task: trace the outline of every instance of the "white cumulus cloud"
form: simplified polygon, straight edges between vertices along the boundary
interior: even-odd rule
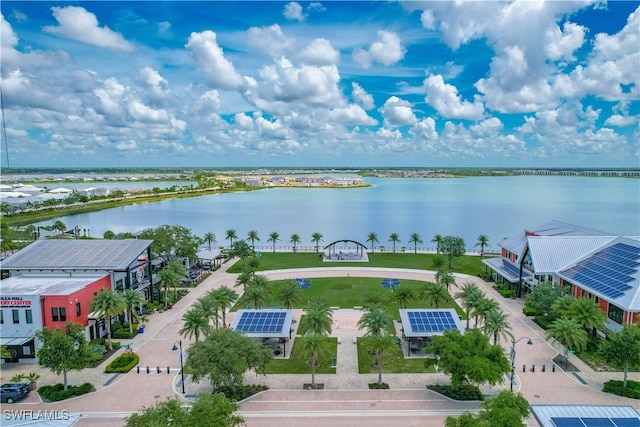
[[[218,45],[215,32],[207,30],[199,33],[191,33],[186,47],[192,52],[195,62],[198,68],[206,77],[208,82],[212,87],[222,89],[235,89],[240,87],[243,83],[243,78],[235,69],[234,65],[230,61],[225,58],[222,48]]]
[[[484,110],[483,104],[476,96],[473,102],[465,101],[460,96],[456,87],[452,85],[445,83],[441,75],[429,75],[423,82],[426,94],[425,101],[436,110],[442,117],[475,120],[479,119],[483,116]]]
[[[380,30],[377,32],[379,40],[375,41],[368,49],[359,48],[353,51],[353,59],[363,68],[369,68],[374,63],[379,63],[387,66],[395,64],[404,58],[406,51],[399,36],[395,33],[390,31]]]

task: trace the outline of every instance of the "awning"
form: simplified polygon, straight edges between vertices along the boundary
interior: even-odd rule
[[[0,338],[0,345],[15,346],[23,345],[24,344],[34,339],[34,337],[4,337]]]

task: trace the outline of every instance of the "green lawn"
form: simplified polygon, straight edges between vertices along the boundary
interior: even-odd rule
[[[290,359],[284,359],[277,356],[270,362],[266,369],[266,374],[311,374],[311,365],[310,358],[300,350],[299,337],[294,342]],[[327,337],[326,339],[332,342],[331,346],[335,351],[329,351],[325,356],[320,358],[320,366],[316,368],[316,374],[336,374],[336,368],[332,368],[331,366],[337,353],[337,338]]]
[[[330,278],[311,278],[312,286],[308,289],[301,290],[301,299],[293,308],[307,308],[308,302],[318,299],[324,299],[330,307],[350,308],[364,306],[367,296],[372,293],[381,294],[383,301],[383,306],[393,319],[399,319],[398,305],[390,301],[393,292],[387,288],[382,288],[379,278],[345,277],[334,277]],[[464,311],[450,296],[449,299],[440,303],[438,308],[455,308],[458,314],[466,318]],[[413,280],[401,280],[401,286],[412,288],[416,296],[425,282]],[[276,295],[286,281],[272,281],[272,295]],[[423,301],[416,300],[406,308],[432,308]],[[245,303],[241,298],[232,311],[246,307]],[[272,301],[269,307],[283,307],[276,301]],[[456,292],[457,287],[451,286],[451,293]]]
[[[427,358],[405,358],[400,345],[399,345],[390,350],[385,351],[383,355],[383,373],[432,373],[436,372],[433,365],[426,366]],[[366,348],[366,337],[357,339],[358,365],[360,374],[377,373],[378,369],[372,366],[375,362],[375,355],[369,354]]]
[[[377,253],[369,254],[369,262],[323,262],[322,258],[316,253],[268,252],[262,252],[260,257],[261,271],[297,268],[328,267],[371,267],[394,268],[417,269],[428,270],[432,269],[432,261],[436,254],[415,254],[410,252],[402,253]],[[479,256],[463,256],[454,258],[451,272],[477,275],[486,269]],[[238,261],[227,271],[231,273],[240,273],[244,267],[242,261]]]

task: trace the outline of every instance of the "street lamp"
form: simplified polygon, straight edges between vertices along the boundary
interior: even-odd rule
[[[527,344],[529,345],[533,345],[531,338],[526,337],[522,337],[516,340],[512,338],[511,357],[511,381],[510,388],[512,392],[513,390],[513,385],[515,374],[515,356],[516,358],[515,344],[523,339],[527,338],[528,340]]]
[[[180,358],[180,367],[182,387],[182,392],[184,395],[185,391],[184,369],[183,357],[182,342],[183,341],[179,340],[173,343],[172,351],[175,351],[179,349],[180,353],[179,360]],[[175,345],[178,343],[179,347]]]

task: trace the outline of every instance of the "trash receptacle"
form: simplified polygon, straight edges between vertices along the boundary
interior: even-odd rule
[[[144,333],[144,326],[140,326],[138,330],[139,333]]]

